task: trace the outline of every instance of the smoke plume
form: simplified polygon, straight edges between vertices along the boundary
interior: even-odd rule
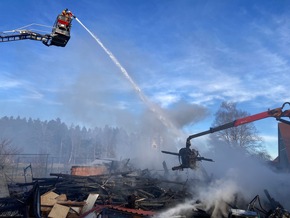
[[[183,208],[189,208],[192,210],[197,207],[206,211],[214,218],[227,217],[230,206],[238,207],[240,209],[247,209],[248,204],[258,195],[261,200],[262,205],[266,210],[270,210],[269,201],[266,197],[264,190],[266,189],[274,200],[280,203],[283,207],[289,211],[290,205],[289,194],[290,196],[290,188],[287,182],[290,178],[290,175],[282,172],[277,172],[273,166],[273,163],[267,163],[256,156],[250,155],[242,149],[238,148],[233,148],[228,145],[216,142],[218,143],[214,145],[211,145],[211,149],[203,155],[213,158],[215,162],[213,163],[203,163],[199,166],[206,169],[207,174],[200,174],[204,178],[200,178],[205,182],[197,185],[196,182],[192,182],[192,191],[197,194],[191,199],[184,203]],[[160,218],[167,217],[165,216],[179,214],[181,205],[160,214]],[[198,170],[189,172],[192,175],[197,175]],[[196,201],[201,202],[200,204],[195,204]],[[255,206],[259,207],[257,202]]]

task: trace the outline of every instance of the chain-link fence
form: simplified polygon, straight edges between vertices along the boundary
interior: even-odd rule
[[[61,161],[59,157],[53,157],[48,154],[5,154],[6,163],[2,167],[2,171],[5,175],[8,182],[14,182],[18,183],[27,182],[32,182],[32,178],[45,178],[49,177],[51,173],[71,174],[71,170],[72,166],[79,165],[90,165],[94,161],[90,158],[85,158],[75,159],[74,163],[70,164],[66,164]],[[1,156],[5,157],[3,155],[0,155],[0,158],[2,158]]]

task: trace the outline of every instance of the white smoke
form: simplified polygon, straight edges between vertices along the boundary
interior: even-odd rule
[[[193,210],[197,210],[196,203],[195,201],[191,200],[188,201],[183,203],[181,203],[177,205],[173,208],[171,208],[154,216],[154,218],[165,218],[182,217],[190,217],[191,213]]]
[[[195,104],[191,104],[183,100],[180,101],[175,103],[168,109],[167,108],[167,113],[169,117],[174,123],[177,127],[182,128],[186,126],[194,124],[200,121],[205,118],[208,114],[208,112],[206,108],[200,105]]]
[[[227,145],[220,144],[213,147],[212,151],[211,151],[215,158],[215,165],[209,165],[207,169],[209,173],[211,173],[218,179],[232,179],[237,185],[244,196],[249,202],[255,195],[259,194],[261,198],[265,198],[264,189],[268,190],[270,194],[286,208],[290,209],[289,193],[290,195],[290,187],[285,185],[285,182],[290,179],[290,175],[280,172],[276,172],[272,166],[271,168],[272,163],[267,163],[255,156],[251,156],[242,149],[232,148]]]
[[[247,209],[248,204],[258,195],[261,200],[262,205],[264,209],[269,210],[269,201],[266,197],[264,190],[266,189],[274,200],[280,203],[285,209],[289,210],[290,206],[290,186],[287,184],[290,178],[290,175],[285,173],[275,171],[271,164],[267,163],[256,157],[248,154],[242,149],[229,147],[228,145],[218,143],[220,144],[213,145],[211,150],[203,154],[214,159],[215,163],[203,163],[210,181],[208,182],[203,177],[203,183],[200,184],[192,183],[192,190],[195,194],[193,199],[187,201],[181,206],[179,205],[167,211],[160,214],[161,218],[172,215],[180,214],[181,208],[191,210],[192,210],[198,206],[194,202],[198,201],[202,202],[202,209],[208,212],[214,218],[227,217],[230,206],[234,206],[240,209]],[[198,171],[191,171],[191,174],[196,174]]]

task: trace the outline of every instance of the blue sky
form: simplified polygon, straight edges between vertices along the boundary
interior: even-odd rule
[[[169,110],[178,105],[195,105],[196,112],[195,121],[184,127],[184,131],[189,134],[206,130],[212,125],[214,114],[222,101],[236,101],[238,108],[253,114],[279,107],[289,99],[289,85],[290,5],[289,1],[261,1],[239,0],[235,1],[173,0],[114,0],[76,1],[2,0],[0,4],[0,32],[13,30],[33,23],[52,26],[58,13],[65,8],[70,9],[84,25],[88,27],[116,57],[148,99],[165,110]],[[0,87],[1,105],[0,116],[28,117],[44,120],[59,118],[68,123],[78,123],[94,126],[125,124],[132,127],[146,106],[140,99],[126,78],[94,39],[74,19],[71,34],[71,39],[65,48],[44,46],[41,42],[26,40],[14,42],[1,43],[0,78]],[[277,152],[277,122],[271,118],[254,122],[270,152],[274,157]],[[51,29],[34,25],[29,28],[37,32],[47,32]],[[200,106],[209,113],[200,113]]]

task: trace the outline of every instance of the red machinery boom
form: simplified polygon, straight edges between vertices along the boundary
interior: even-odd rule
[[[208,134],[223,130],[233,127],[235,127],[252,122],[266,118],[270,117],[274,117],[275,119],[279,121],[287,124],[290,125],[290,121],[284,120],[280,118],[282,117],[286,117],[290,118],[290,110],[284,110],[283,112],[283,109],[286,104],[290,105],[290,103],[289,102],[285,102],[282,106],[282,107],[270,110],[249,116],[243,118],[237,119],[231,122],[221,125],[222,126],[213,127],[206,131],[191,135],[187,138],[187,143],[191,143],[190,142],[191,139],[195,138]]]

